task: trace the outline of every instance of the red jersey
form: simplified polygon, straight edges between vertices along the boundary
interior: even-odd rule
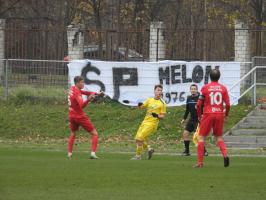
[[[230,107],[230,102],[228,92],[225,86],[217,82],[212,82],[202,87],[201,92],[201,96],[198,101],[197,106],[197,110],[199,118],[200,117],[202,113],[201,112],[201,108],[203,102],[204,109],[203,113],[205,114],[206,113],[219,114],[224,113],[224,103],[226,107],[226,115],[227,117]]]
[[[89,100],[83,101],[82,97],[83,93],[85,95],[97,94],[98,93],[85,91],[79,89],[75,86],[72,86],[69,91],[68,97],[69,113],[69,117],[72,118],[76,118],[85,116],[85,111],[84,113],[83,109],[89,102]]]

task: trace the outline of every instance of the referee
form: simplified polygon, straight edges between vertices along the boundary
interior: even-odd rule
[[[183,153],[181,154],[184,156],[190,156],[190,148],[189,150],[190,142],[190,137],[189,137],[191,133],[195,132],[196,129],[198,124],[198,118],[197,113],[196,106],[199,96],[198,88],[196,84],[192,84],[190,87],[191,96],[190,94],[187,98],[186,105],[186,110],[183,119],[181,120],[181,124],[184,124],[190,112],[190,117],[186,124],[185,129],[183,133],[184,147],[185,148]],[[204,155],[207,156],[208,154],[208,153],[205,148],[205,152]]]

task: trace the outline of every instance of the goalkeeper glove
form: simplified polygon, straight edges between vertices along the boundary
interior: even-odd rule
[[[152,113],[152,116],[159,119],[159,118],[158,114],[154,113]]]
[[[143,104],[144,103],[140,102],[138,103],[138,107],[142,106]]]

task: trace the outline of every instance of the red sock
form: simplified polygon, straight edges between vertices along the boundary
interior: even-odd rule
[[[72,153],[73,149],[73,147],[75,140],[75,135],[71,134],[68,139],[68,152]]]
[[[91,150],[92,152],[96,152],[97,147],[98,143],[98,135],[93,135],[91,139],[92,143],[91,146]]]
[[[217,142],[217,146],[218,145],[223,156],[223,157],[227,157],[227,150],[226,145],[223,140],[221,140]]]
[[[205,146],[203,141],[199,141],[198,144],[197,150],[198,158],[198,165],[202,165],[203,164],[204,154],[204,146]]]

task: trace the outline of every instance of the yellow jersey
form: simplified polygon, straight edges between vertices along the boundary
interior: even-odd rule
[[[146,115],[142,123],[142,124],[157,125],[158,125],[159,119],[152,116],[152,113],[161,114],[165,114],[166,112],[166,104],[164,100],[160,98],[158,100],[154,98],[149,98],[143,103],[142,108],[146,108],[147,110]]]

